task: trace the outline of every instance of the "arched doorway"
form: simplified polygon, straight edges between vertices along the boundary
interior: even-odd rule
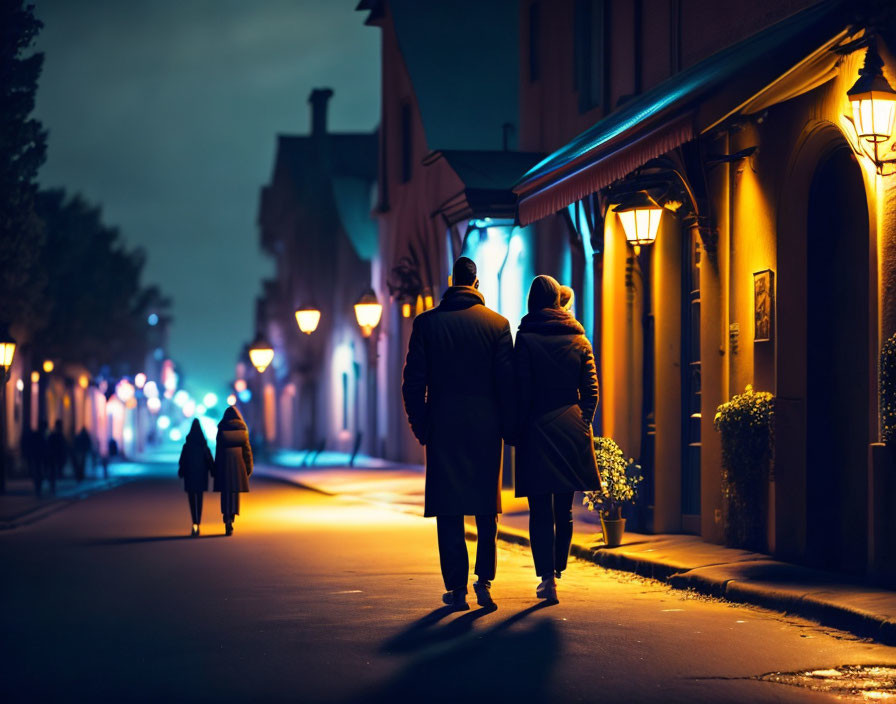
[[[844,142],[823,156],[810,182],[807,213],[806,282],[806,555],[809,562],[828,568],[861,571],[866,564],[867,458],[869,435],[869,224],[863,177],[854,155]]]

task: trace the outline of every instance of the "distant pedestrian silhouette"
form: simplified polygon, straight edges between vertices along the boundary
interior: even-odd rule
[[[441,569],[446,591],[442,601],[458,609],[468,609],[466,600],[469,562],[465,540],[464,515],[475,515],[478,535],[475,570],[478,580],[473,584],[479,605],[492,606],[490,587],[496,571],[497,513],[501,510],[500,483],[504,438],[512,427],[512,341],[508,321],[487,307],[479,290],[475,263],[463,256],[454,263],[452,284],[437,307],[420,314],[414,321],[403,377],[404,406],[414,435],[426,447],[425,516],[436,516]]]
[[[221,493],[221,508],[227,536],[233,533],[233,523],[235,516],[239,514],[239,494],[250,491],[248,479],[253,470],[253,459],[247,426],[238,410],[231,405],[226,410],[218,426],[214,464],[214,491]]]
[[[44,434],[46,428],[46,424],[39,425],[38,430],[33,430],[26,426],[23,431],[22,438],[22,452],[34,485],[35,495],[39,497],[41,495],[44,476],[46,451],[46,438]]]
[[[560,285],[550,276],[538,276],[533,280],[528,297],[528,313],[521,321],[514,351],[514,367],[519,419],[516,449],[516,495],[528,497],[530,509],[530,542],[537,575],[542,579],[535,596],[557,602],[556,581],[566,567],[573,533],[572,501],[575,490],[599,490],[600,482],[594,453],[591,424],[598,401],[598,385],[592,348],[581,325],[560,305]]]
[[[92,450],[92,440],[86,428],[82,427],[80,431],[75,437],[73,443],[73,460],[74,472],[76,481],[80,482],[85,478],[87,459]]]
[[[47,462],[51,494],[55,495],[57,478],[62,478],[68,455],[68,444],[64,435],[62,421],[56,420],[53,431],[49,436],[47,440]]]
[[[207,491],[209,475],[214,472],[215,465],[205,437],[198,420],[194,419],[183,446],[179,461],[178,476],[184,478],[184,489],[187,493],[192,519],[191,535],[195,537],[199,535],[203,500],[203,492]]]

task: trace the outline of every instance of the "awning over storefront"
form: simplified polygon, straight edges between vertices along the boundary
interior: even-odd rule
[[[850,34],[848,1],[828,0],[799,13],[684,70],[621,107],[529,170],[513,189],[519,198],[519,219],[523,225],[543,218],[629,174],[635,168],[715,127],[733,114],[750,114],[813,89],[835,75],[839,55],[830,50]]]
[[[430,166],[442,159],[446,161],[463,185],[463,190],[439,206],[437,214],[441,214],[449,225],[464,219],[488,217],[515,219],[517,199],[512,188],[521,175],[543,158],[544,154],[512,151],[441,150],[432,153],[424,159],[424,166]]]

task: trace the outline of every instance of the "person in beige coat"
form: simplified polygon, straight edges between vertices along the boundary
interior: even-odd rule
[[[214,478],[214,491],[221,493],[221,508],[227,536],[232,535],[234,517],[239,514],[240,494],[249,491],[249,479],[253,470],[253,459],[247,426],[238,410],[231,405],[226,410],[219,424],[216,442]]]

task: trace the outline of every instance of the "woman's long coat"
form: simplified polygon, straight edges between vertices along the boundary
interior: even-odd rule
[[[247,427],[237,410],[229,406],[218,426],[215,457],[214,491],[224,493],[249,492],[248,479],[253,470],[253,460]]]
[[[581,326],[570,316],[557,310],[541,315],[526,316],[517,336],[514,354],[514,370],[519,413],[518,440],[516,447],[516,496],[523,496],[600,489],[600,482],[593,447],[592,423],[598,400],[598,385],[592,348]]]
[[[207,491],[209,475],[214,472],[214,461],[205,438],[200,431],[196,434],[191,429],[183,446],[179,461],[178,475],[184,479],[184,488],[185,492],[199,493]]]
[[[482,296],[474,287],[456,286],[448,289],[439,306],[418,316],[414,321],[404,372],[402,389],[405,407],[412,430],[426,450],[425,516],[494,514],[501,511],[500,488],[504,437],[512,431],[512,341],[508,321],[486,307]]]

